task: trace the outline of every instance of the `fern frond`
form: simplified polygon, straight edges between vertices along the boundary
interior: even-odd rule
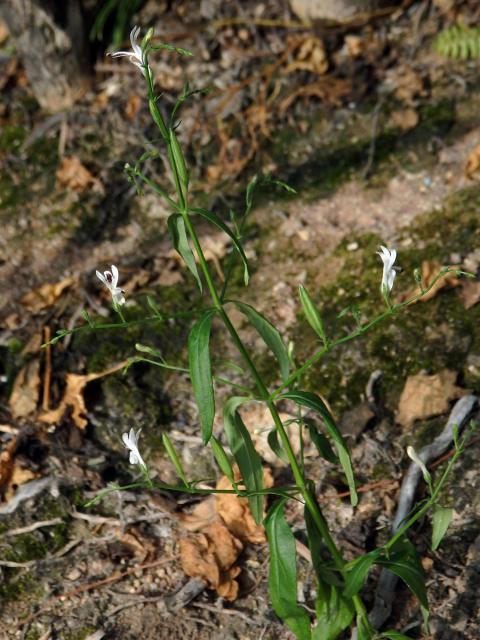
[[[433,43],[433,48],[445,57],[462,60],[475,59],[480,58],[480,27],[467,27],[460,24],[456,24],[441,31],[436,37]]]

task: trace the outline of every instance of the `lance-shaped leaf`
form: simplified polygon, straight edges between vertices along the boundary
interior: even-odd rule
[[[376,550],[361,556],[347,565],[346,586],[344,592],[344,597],[351,598],[359,592],[365,581],[370,568],[375,562],[380,553],[380,550]]]
[[[376,559],[376,563],[384,566],[404,581],[417,598],[424,609],[428,610],[428,602],[425,584],[425,580],[423,568],[419,557],[415,548],[407,538],[402,538],[391,550],[388,558],[381,557]]]
[[[290,361],[287,350],[279,332],[265,317],[248,304],[235,300],[230,301],[235,304],[239,310],[243,313],[258,332],[265,343],[273,353],[279,362],[281,376],[284,381],[289,377]]]
[[[300,284],[299,289],[299,296],[302,308],[307,321],[315,332],[326,346],[328,342],[321,317],[317,309],[304,286]]]
[[[287,455],[280,443],[278,437],[277,429],[275,428],[268,433],[267,440],[269,446],[276,456],[284,462],[288,464],[289,460]]]
[[[238,239],[231,229],[214,213],[201,208],[193,208],[191,211],[201,216],[216,226],[231,238],[234,245],[240,256],[244,266],[244,279],[245,285],[248,285],[249,278],[248,263],[244,250]]]
[[[269,583],[269,594],[274,609],[277,614],[290,628],[295,634],[298,640],[311,640],[311,629],[310,620],[306,610],[297,604],[296,546],[294,536],[284,516],[285,499],[282,499],[274,504],[270,509],[265,522],[270,554]]]
[[[453,509],[435,505],[432,521],[432,550],[436,550],[446,533],[454,513]]]
[[[174,213],[168,218],[167,225],[174,247],[181,256],[189,269],[195,278],[199,287],[200,291],[202,291],[202,283],[197,268],[194,256],[189,244],[184,220],[181,214]]]
[[[250,435],[237,410],[240,405],[250,399],[242,397],[232,397],[225,404],[223,410],[224,428],[230,449],[240,470],[247,492],[261,492],[263,488],[263,471],[260,457],[253,445]],[[256,522],[260,524],[263,519],[264,496],[256,494],[248,497],[251,512]]]
[[[338,587],[330,586],[329,591],[328,599],[317,597],[316,604],[316,608],[317,622],[313,630],[312,635],[312,640],[336,640],[341,632],[349,626],[353,619],[355,611],[352,602],[345,598]]]
[[[351,503],[354,507],[358,502],[358,497],[356,492],[355,483],[349,452],[346,444],[336,425],[334,420],[330,412],[320,397],[313,393],[301,391],[293,391],[281,395],[279,398],[290,399],[297,403],[297,404],[318,412],[322,417],[327,431],[334,442],[339,458],[340,463],[346,476],[350,492],[350,497]]]
[[[215,458],[222,472],[228,479],[233,485],[235,481],[234,478],[234,472],[228,456],[222,446],[219,440],[212,435],[211,443],[212,451]]]
[[[212,319],[215,312],[212,310],[207,310],[200,318],[192,328],[188,338],[188,346],[190,375],[195,398],[199,411],[203,440],[205,444],[209,441],[212,434],[213,423],[215,411],[215,404],[209,345]]]
[[[392,630],[388,630],[390,631],[383,632],[380,637],[382,638],[386,638],[390,640],[412,640],[411,638],[401,633]]]
[[[179,477],[181,478],[184,484],[188,486],[188,481],[184,470],[179,457],[169,437],[166,433],[162,433],[162,439],[165,449],[173,464]]]
[[[327,437],[318,431],[317,427],[313,421],[307,418],[303,417],[302,420],[308,429],[310,437],[320,456],[326,460],[334,464],[339,464],[339,460],[337,455],[334,452]]]

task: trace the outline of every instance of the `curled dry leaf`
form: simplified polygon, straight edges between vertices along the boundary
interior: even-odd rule
[[[103,191],[103,187],[98,179],[94,177],[90,171],[83,165],[77,157],[73,156],[71,157],[64,157],[56,173],[57,183],[61,186],[77,192],[82,192],[91,187],[94,187],[98,190]]]
[[[410,428],[416,420],[421,420],[445,413],[449,410],[451,401],[465,395],[469,391],[456,386],[457,373],[448,370],[444,370],[434,375],[419,374],[408,377],[401,395],[396,419],[399,424],[406,428]]]
[[[240,498],[234,494],[216,494],[216,508],[219,515],[227,526],[229,531],[242,541],[257,544],[263,543],[266,539],[264,529],[262,525],[257,525],[252,515],[247,498]],[[269,469],[264,469],[264,487],[269,488],[273,486],[273,480],[272,475]],[[224,476],[217,482],[217,489],[230,489],[233,487],[228,479]],[[235,480],[238,481],[242,478],[237,468],[235,471]]]
[[[408,108],[392,111],[391,118],[393,125],[397,127],[403,131],[407,131],[416,127],[419,121],[419,117],[418,113],[414,108],[408,107]]]
[[[60,421],[69,408],[72,412],[71,416],[75,425],[81,429],[85,429],[88,423],[86,416],[87,411],[83,395],[83,391],[86,385],[92,381],[111,374],[124,368],[128,361],[124,361],[102,372],[84,375],[74,374],[67,374],[66,381],[66,386],[62,400],[56,409],[47,412],[38,417],[40,420],[49,424],[54,424]]]
[[[464,171],[467,178],[472,179],[478,178],[480,175],[479,168],[480,170],[480,143],[470,152],[467,159]]]
[[[76,282],[76,278],[72,277],[68,277],[57,283],[51,284],[46,284],[39,288],[31,291],[21,298],[21,304],[31,311],[36,313],[48,307],[53,306],[60,297],[64,290],[70,287]]]
[[[14,418],[24,417],[34,412],[37,407],[40,391],[40,362],[37,357],[29,362],[20,370],[15,379],[12,392],[9,399],[10,412]]]
[[[214,523],[204,528],[201,533],[194,534],[180,540],[180,555],[182,568],[187,576],[200,578],[205,580],[210,588],[217,590],[218,595],[229,601],[235,600],[238,594],[238,583],[234,580],[240,572],[239,567],[233,566],[243,548],[242,543],[232,535],[223,523]]]
[[[285,75],[297,70],[304,70],[321,75],[325,74],[329,65],[327,55],[322,41],[317,37],[307,37],[300,45],[296,53],[294,61],[287,65],[285,69]]]
[[[460,295],[464,305],[465,310],[469,309],[475,305],[480,301],[480,281],[464,280],[462,283],[462,289]]]
[[[424,302],[432,299],[442,289],[456,287],[461,284],[461,280],[453,273],[448,273],[439,279],[429,292],[422,296],[422,297],[419,301]],[[422,262],[421,269],[421,273],[423,289],[427,289],[442,268],[442,265],[436,261],[427,260]],[[406,293],[401,296],[400,299],[402,301],[420,293],[422,288],[418,287],[417,288]]]

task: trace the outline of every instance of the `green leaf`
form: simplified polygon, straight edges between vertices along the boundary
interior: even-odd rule
[[[412,640],[412,639],[405,635],[395,631],[388,630],[388,631],[383,632],[381,635],[382,638],[386,638],[390,640]]]
[[[248,262],[243,248],[235,234],[232,231],[216,214],[207,210],[200,208],[193,208],[191,211],[201,216],[216,226],[232,239],[232,241],[242,260],[244,267],[244,284],[248,286],[249,278]]]
[[[276,357],[279,363],[282,378],[284,381],[288,379],[290,368],[290,362],[288,352],[278,331],[265,317],[249,305],[239,301],[231,300],[255,328],[263,339],[266,344]]]
[[[90,315],[86,309],[82,309],[81,312],[81,314],[84,319],[88,324],[89,326],[93,328],[95,326],[93,321]]]
[[[349,626],[354,617],[355,611],[352,602],[345,598],[337,587],[330,586],[330,592],[327,600],[317,598],[316,605],[317,623],[313,630],[312,637],[313,640],[336,640],[341,632]]]
[[[432,521],[432,550],[436,550],[446,533],[454,513],[453,509],[443,507],[436,505],[434,511]]]
[[[376,550],[361,556],[347,565],[346,586],[344,592],[344,596],[347,598],[351,598],[357,594],[363,586],[370,568],[374,563],[380,552],[380,550]]]
[[[356,622],[357,624],[357,640],[373,640],[374,637],[377,638],[377,634],[373,631],[371,629],[358,614],[357,616]]]
[[[194,256],[189,244],[184,220],[181,214],[174,213],[168,218],[167,225],[174,247],[181,256],[189,269],[195,278],[201,292],[203,289],[201,280],[197,268]]]
[[[253,445],[250,435],[237,410],[242,403],[249,401],[249,398],[241,397],[232,397],[225,404],[223,410],[224,427],[229,446],[240,470],[247,492],[259,492],[263,490],[263,471],[260,457]],[[251,511],[257,524],[261,524],[263,517],[264,495],[253,495],[248,498]]]
[[[307,321],[315,332],[323,342],[325,346],[328,342],[321,317],[318,311],[304,286],[300,284],[299,289],[299,294],[301,305]]]
[[[326,436],[319,432],[313,421],[304,417],[303,420],[308,429],[310,437],[320,456],[326,460],[334,464],[339,464],[338,456],[335,454]]]
[[[166,433],[162,433],[162,440],[165,447],[166,451],[172,462],[175,468],[178,475],[184,483],[184,484],[188,486],[188,481],[184,470],[179,457],[169,437]]]
[[[271,449],[277,457],[288,464],[289,460],[287,455],[280,443],[278,437],[277,429],[275,428],[269,432],[267,437],[267,441]]]
[[[376,563],[384,566],[404,581],[423,607],[428,610],[428,602],[425,584],[424,572],[418,555],[413,545],[407,538],[403,538],[391,550],[388,558],[377,558]]]
[[[291,530],[285,519],[284,510],[286,500],[282,499],[274,504],[270,509],[265,522],[265,526],[268,539],[270,555],[269,580],[269,594],[274,609],[277,614],[290,628],[295,634],[298,640],[311,640],[311,626],[309,617],[305,609],[297,605],[297,584],[295,539]]]
[[[222,472],[229,480],[233,485],[235,481],[233,469],[229,459],[226,453],[218,439],[212,436],[211,443],[213,454]]]
[[[336,425],[334,420],[328,409],[320,397],[313,393],[301,391],[292,391],[281,395],[279,398],[290,399],[297,403],[298,405],[306,407],[317,412],[322,416],[326,429],[333,440],[338,453],[340,463],[346,476],[350,492],[350,497],[351,503],[354,507],[358,502],[358,498],[355,487],[355,482],[349,452],[346,444]]]
[[[210,357],[209,344],[212,319],[215,312],[208,309],[192,328],[189,335],[188,340],[189,366],[192,385],[195,398],[199,411],[203,440],[204,444],[208,443],[212,434],[213,423],[215,411],[215,402]]]
[[[169,132],[170,140],[170,144],[175,165],[177,169],[180,180],[186,192],[188,189],[189,177],[183,153],[175,133],[173,129],[170,129]]]

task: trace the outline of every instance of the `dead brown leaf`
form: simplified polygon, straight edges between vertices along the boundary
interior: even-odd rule
[[[479,280],[475,281],[468,279],[470,280],[463,280],[461,284],[462,288],[460,295],[464,305],[465,310],[469,309],[475,305],[480,301],[480,284]]]
[[[464,171],[465,175],[468,179],[474,179],[478,177],[478,172],[480,168],[480,143],[469,153],[466,163]]]
[[[444,370],[434,375],[419,374],[408,377],[401,395],[396,419],[399,424],[406,428],[410,428],[416,420],[421,420],[445,413],[449,410],[451,401],[465,395],[469,391],[456,386],[457,373],[448,370]]]
[[[70,288],[76,281],[76,277],[70,276],[57,283],[51,284],[46,284],[39,288],[31,291],[21,298],[21,304],[34,313],[36,313],[46,308],[54,305],[65,289]]]
[[[300,45],[295,55],[295,60],[286,66],[284,73],[288,74],[298,70],[306,70],[321,75],[325,74],[329,66],[327,55],[323,43],[318,37],[312,36],[305,39]]]
[[[39,416],[39,420],[50,424],[54,424],[59,422],[69,407],[72,411],[72,419],[75,425],[81,429],[85,429],[88,423],[86,416],[87,411],[83,395],[83,391],[86,385],[92,381],[111,374],[124,368],[128,361],[126,360],[102,372],[84,375],[74,374],[67,374],[66,381],[66,386],[62,400],[56,409],[46,412]]]
[[[129,96],[125,109],[125,115],[128,120],[132,121],[137,114],[140,108],[142,100],[139,95],[133,94]]]
[[[437,295],[440,290],[444,288],[450,288],[459,286],[461,284],[461,280],[453,273],[448,273],[439,279],[436,283],[419,301],[424,302],[430,300]],[[421,275],[423,290],[424,290],[429,287],[432,282],[442,268],[442,265],[436,261],[427,260],[422,262],[421,269]],[[419,286],[417,288],[406,293],[399,297],[401,301],[402,301],[419,294],[422,290]]]
[[[399,128],[403,131],[407,131],[416,127],[419,121],[419,116],[417,111],[413,108],[407,108],[399,110],[392,111],[391,118],[393,125]]]
[[[347,34],[344,39],[345,43],[348,53],[351,57],[356,58],[362,55],[364,48],[364,42],[362,37],[358,35],[352,34]]]
[[[244,498],[240,498],[234,494],[216,494],[216,508],[219,515],[225,523],[229,530],[234,536],[243,541],[255,544],[260,544],[266,541],[263,525],[257,525],[253,517],[248,503],[248,499]],[[233,487],[227,477],[223,476],[217,483],[217,489],[230,489]],[[273,486],[273,479],[269,469],[264,469],[264,487],[269,488]],[[235,471],[235,480],[237,481],[242,478],[237,468]]]
[[[36,478],[38,476],[31,469],[25,468],[14,462],[13,469],[6,488],[5,497],[6,503],[15,495],[16,491],[19,486],[28,482]]]
[[[213,494],[197,504],[190,514],[178,514],[179,519],[187,530],[193,532],[200,531],[215,522],[219,522],[220,520],[216,508],[216,497]]]
[[[217,590],[217,594],[229,601],[235,600],[238,594],[238,583],[233,579],[239,575],[240,569],[234,565],[243,547],[242,543],[232,535],[223,523],[214,523],[203,529],[203,532],[194,534],[180,540],[180,555],[182,568],[187,576],[200,578],[205,580],[210,588]]]
[[[14,464],[14,457],[17,445],[17,439],[15,436],[0,452],[0,491],[3,491],[5,486],[9,483],[13,472]]]
[[[401,65],[395,69],[395,97],[400,100],[408,104],[412,104],[415,98],[426,95],[426,92],[423,79],[419,72],[407,65]]]
[[[0,19],[0,46],[4,44],[9,37],[9,31],[7,26],[4,20]]]
[[[34,412],[38,404],[40,392],[40,360],[36,358],[30,361],[20,370],[15,379],[12,392],[9,401],[9,405],[11,413],[14,418],[24,417]]]
[[[91,172],[84,166],[76,156],[63,158],[56,174],[57,181],[60,186],[65,187],[77,192],[82,192],[91,187],[104,190],[99,180],[93,176]]]

